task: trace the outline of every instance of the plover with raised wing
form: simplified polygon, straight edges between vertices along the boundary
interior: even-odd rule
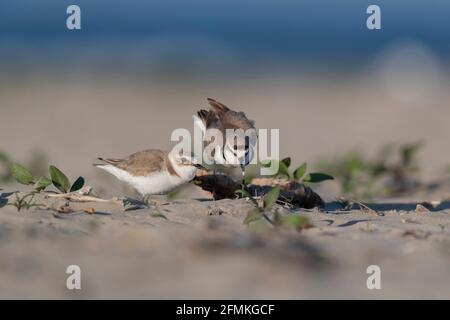
[[[197,168],[204,168],[199,164],[197,164],[195,157],[191,155],[186,155],[173,152],[167,152],[159,150],[145,150],[133,154],[123,159],[97,158],[104,163],[93,165],[106,171],[115,176],[119,180],[127,183],[137,190],[144,198],[149,195],[164,194],[169,192],[182,185],[191,181],[195,176]]]
[[[220,164],[227,166],[233,166],[240,165],[244,177],[245,173],[245,167],[252,161],[254,154],[254,148],[257,136],[254,121],[248,119],[244,112],[238,112],[230,109],[222,103],[210,98],[207,99],[211,107],[209,111],[204,109],[199,110],[193,117],[194,123],[201,131],[204,137],[208,129],[215,129],[222,133],[223,142],[222,146],[218,146],[218,152],[213,152],[211,157],[207,159],[209,163]],[[233,137],[233,139],[227,139],[227,129],[236,130],[242,129],[245,134],[252,133],[251,135]]]

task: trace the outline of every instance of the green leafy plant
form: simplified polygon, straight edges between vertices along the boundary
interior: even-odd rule
[[[51,175],[51,180],[54,186],[63,193],[72,192],[76,191],[80,189],[84,186],[84,182],[85,182],[83,177],[78,177],[72,185],[70,181],[66,175],[60,170],[56,167],[52,165],[49,167],[50,177]]]
[[[248,212],[246,217],[243,222],[244,224],[248,225],[254,222],[264,220],[274,227],[286,227],[298,230],[311,226],[307,218],[303,216],[295,214],[281,215],[278,209],[274,209],[275,203],[279,200],[280,194],[280,187],[276,187],[271,189],[268,193],[266,193],[262,199],[262,205],[260,205],[256,199],[249,193],[242,189],[235,191],[241,195],[250,199],[255,207]]]
[[[57,168],[55,166],[51,165],[49,168],[49,172],[51,177],[51,180],[54,186],[63,193],[67,193],[69,191],[70,187],[70,182],[66,175],[61,171]]]
[[[10,156],[9,158],[8,154],[2,151],[0,151],[0,181],[3,182],[8,182],[11,180],[12,176],[11,171],[7,169],[10,167],[11,163]]]
[[[10,167],[11,174],[16,180],[18,182],[25,185],[33,185],[34,191],[39,192],[45,190],[49,186],[53,184],[57,189],[63,193],[72,192],[76,191],[80,189],[84,186],[85,181],[83,177],[78,177],[72,185],[70,181],[64,173],[56,167],[52,165],[49,168],[50,178],[43,176],[37,179],[34,178],[30,171],[21,165],[17,163],[13,163]]]
[[[44,206],[44,204],[37,204],[35,198],[36,192],[34,191],[31,192],[26,194],[20,197],[18,192],[15,193],[15,198],[13,202],[5,204],[10,205],[16,207],[17,211],[21,211],[23,209],[29,210],[30,208]]]
[[[247,216],[244,220],[243,224],[248,224],[255,221],[259,220],[263,218],[269,222],[269,223],[274,224],[274,222],[269,218],[268,214],[272,209],[273,205],[275,204],[279,197],[280,193],[280,188],[276,187],[271,189],[263,198],[262,206],[259,205],[258,201],[254,198],[246,191],[241,189],[241,190],[236,191],[249,198],[256,207],[248,212]]]
[[[25,167],[27,167],[29,172],[36,176],[40,176],[45,175],[48,166],[47,161],[47,157],[42,151],[36,150],[31,153],[29,158]],[[0,150],[0,182],[9,182],[14,179],[10,168],[14,163],[9,155],[5,152]]]
[[[20,165],[16,163],[15,163],[11,165],[11,172],[15,179],[20,183],[25,185],[29,185],[34,183],[34,179],[32,175],[27,169]]]
[[[45,190],[48,186],[52,184],[52,180],[46,177],[40,177],[36,182],[34,188],[35,186],[36,191],[41,192],[39,191]]]
[[[262,161],[261,164],[264,167],[271,167],[277,161],[279,170],[273,175],[278,177],[279,176],[286,177],[287,179],[296,181],[304,183],[317,183],[322,182],[328,180],[332,180],[335,178],[328,174],[317,172],[307,173],[307,163],[303,163],[292,172],[289,169],[291,162],[291,158],[287,157],[279,161],[277,160],[272,160]]]
[[[84,186],[85,181],[83,177],[78,177],[72,185],[70,181],[64,173],[53,165],[49,167],[50,178],[43,176],[36,179],[28,169],[17,163],[12,163],[10,166],[11,175],[16,179],[16,181],[24,185],[34,186],[32,191],[21,196],[16,191],[14,201],[10,203],[8,201],[7,205],[11,205],[16,207],[18,211],[25,209],[27,210],[33,207],[42,206],[45,205],[36,203],[35,196],[38,193],[44,190],[48,187],[53,184],[55,188],[56,188],[63,193],[72,192],[79,190]]]
[[[170,192],[166,195],[167,199],[167,200],[172,201],[178,198],[180,193],[181,193],[182,189],[183,188],[178,188]]]
[[[342,194],[357,199],[371,199],[376,196],[385,196],[404,193],[418,187],[420,185],[414,178],[414,174],[418,172],[417,157],[418,152],[423,145],[420,143],[411,143],[409,144],[399,145],[389,144],[379,149],[373,158],[366,158],[359,152],[354,151],[340,156],[331,161],[322,161],[319,165],[320,168],[329,172],[335,176],[340,185]]]

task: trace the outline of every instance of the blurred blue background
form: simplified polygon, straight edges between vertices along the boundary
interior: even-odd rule
[[[247,68],[264,70],[271,67],[288,68],[316,66],[326,69],[344,67],[357,68],[372,59],[373,55],[388,45],[400,40],[411,40],[418,41],[432,50],[436,56],[447,62],[450,55],[450,2],[446,0],[425,1],[391,0],[364,1],[350,0],[238,0],[80,0],[74,1],[36,0],[2,0],[0,6],[0,63],[3,71],[32,70],[42,68],[53,68],[58,71],[86,69],[103,72],[128,72],[145,74],[151,72],[242,72]],[[71,4],[80,5],[82,13],[82,31],[69,31],[66,27],[66,7]],[[382,31],[369,31],[366,27],[366,8],[371,4],[380,5],[382,12]]]

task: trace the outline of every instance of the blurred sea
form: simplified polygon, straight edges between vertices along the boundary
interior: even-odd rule
[[[420,43],[428,48],[440,59],[448,64],[450,53],[450,2],[446,0],[425,1],[389,0],[366,1],[346,0],[245,0],[188,0],[95,0],[60,1],[48,0],[3,0],[0,5],[0,67],[3,72],[22,72],[49,70],[53,72],[84,71],[106,73],[110,72],[139,74],[148,76],[154,73],[217,73],[269,71],[273,68],[282,70],[333,69],[350,71],[363,66],[382,50],[398,42],[411,41]],[[80,5],[82,14],[82,31],[69,31],[66,27],[66,7],[71,4]],[[369,31],[366,27],[366,8],[371,4],[380,5],[382,13],[382,31]]]

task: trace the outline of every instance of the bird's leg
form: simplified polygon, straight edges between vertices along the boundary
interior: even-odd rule
[[[151,213],[151,215],[160,215],[161,213],[159,210],[159,203],[157,199],[150,199],[151,197],[151,195],[149,195],[145,198],[147,199],[146,204],[147,208],[150,209],[151,209],[151,206],[153,210],[149,213]]]
[[[244,189],[246,184],[245,181],[245,166],[241,164],[242,179],[241,182],[241,188]]]
[[[142,197],[142,201],[141,202],[147,207],[149,207],[150,196],[152,195],[145,195]]]
[[[215,203],[216,199],[215,191],[216,175],[216,165],[213,165],[213,170],[214,184],[213,188],[212,193],[213,202]]]
[[[156,207],[159,205],[163,205],[168,203],[165,199],[165,197],[160,195],[156,195],[155,194],[151,195],[147,195],[146,198],[145,203],[148,207],[152,206]]]

